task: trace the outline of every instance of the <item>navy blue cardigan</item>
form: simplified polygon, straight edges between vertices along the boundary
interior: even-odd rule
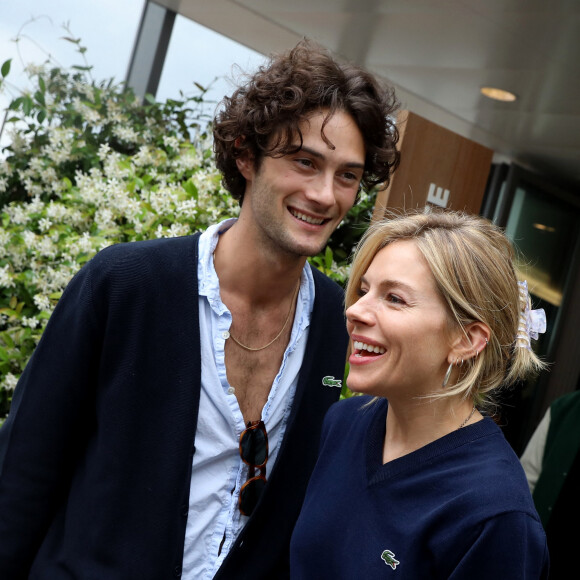
[[[156,580],[180,577],[201,379],[196,236],[121,244],[103,250],[79,271],[67,287],[15,391],[11,412],[0,432],[0,578],[12,580],[29,577],[35,579]],[[340,287],[313,268],[316,295],[307,348],[284,441],[262,499],[217,574],[217,578],[275,579],[288,577],[288,544],[317,454],[322,419],[329,406],[338,399],[340,389],[322,385],[323,376],[343,377],[347,340],[343,312],[343,294]]]

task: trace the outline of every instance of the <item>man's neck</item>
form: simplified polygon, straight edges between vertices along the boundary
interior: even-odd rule
[[[214,266],[220,282],[220,290],[223,296],[232,293],[244,296],[246,301],[262,304],[281,300],[292,292],[299,280],[307,257],[299,256],[293,256],[281,252],[278,256],[264,248],[259,247],[242,238],[235,224],[221,235],[214,254]]]

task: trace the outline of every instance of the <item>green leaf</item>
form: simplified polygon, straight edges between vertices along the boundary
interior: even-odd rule
[[[13,59],[8,59],[2,64],[1,71],[0,71],[3,77],[5,77],[9,74],[11,66],[11,60]]]
[[[188,180],[181,185],[183,185],[183,189],[191,196],[195,199],[198,200],[198,190],[194,183],[190,180]]]
[[[27,96],[23,97],[22,105],[22,109],[25,115],[30,115],[31,111],[34,106],[34,105],[33,101],[31,97],[27,95]]]
[[[11,110],[16,110],[20,108],[24,100],[24,97],[19,97],[15,99],[10,103],[9,108]]]
[[[6,345],[10,348],[14,348],[15,344],[14,341],[8,332],[4,332],[1,336]]]
[[[330,246],[327,246],[325,252],[325,269],[330,270],[332,265],[333,259],[333,254],[332,250]]]
[[[45,102],[44,93],[40,91],[36,91],[34,95],[34,100],[35,98],[36,102],[43,106],[45,106]]]

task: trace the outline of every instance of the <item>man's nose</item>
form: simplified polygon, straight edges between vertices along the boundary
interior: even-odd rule
[[[308,189],[307,194],[308,198],[322,206],[327,207],[334,205],[336,199],[334,185],[334,175],[329,175],[323,172],[313,181]]]

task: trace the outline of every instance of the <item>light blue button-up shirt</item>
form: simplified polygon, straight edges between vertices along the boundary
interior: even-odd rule
[[[200,401],[196,438],[196,450],[193,461],[183,563],[183,578],[190,580],[204,580],[213,578],[248,518],[240,514],[238,507],[239,492],[247,477],[248,466],[242,462],[239,452],[239,437],[246,426],[233,388],[227,381],[225,362],[225,344],[232,321],[231,313],[221,300],[218,278],[214,268],[213,255],[220,235],[236,221],[232,219],[210,227],[200,236],[198,270],[202,373]],[[314,301],[314,283],[310,266],[306,262],[302,275],[295,316],[289,343],[284,354],[280,369],[274,380],[261,417],[266,426],[269,444],[269,454],[266,477],[271,471],[276,461],[285,430],[307,342],[309,323]]]

